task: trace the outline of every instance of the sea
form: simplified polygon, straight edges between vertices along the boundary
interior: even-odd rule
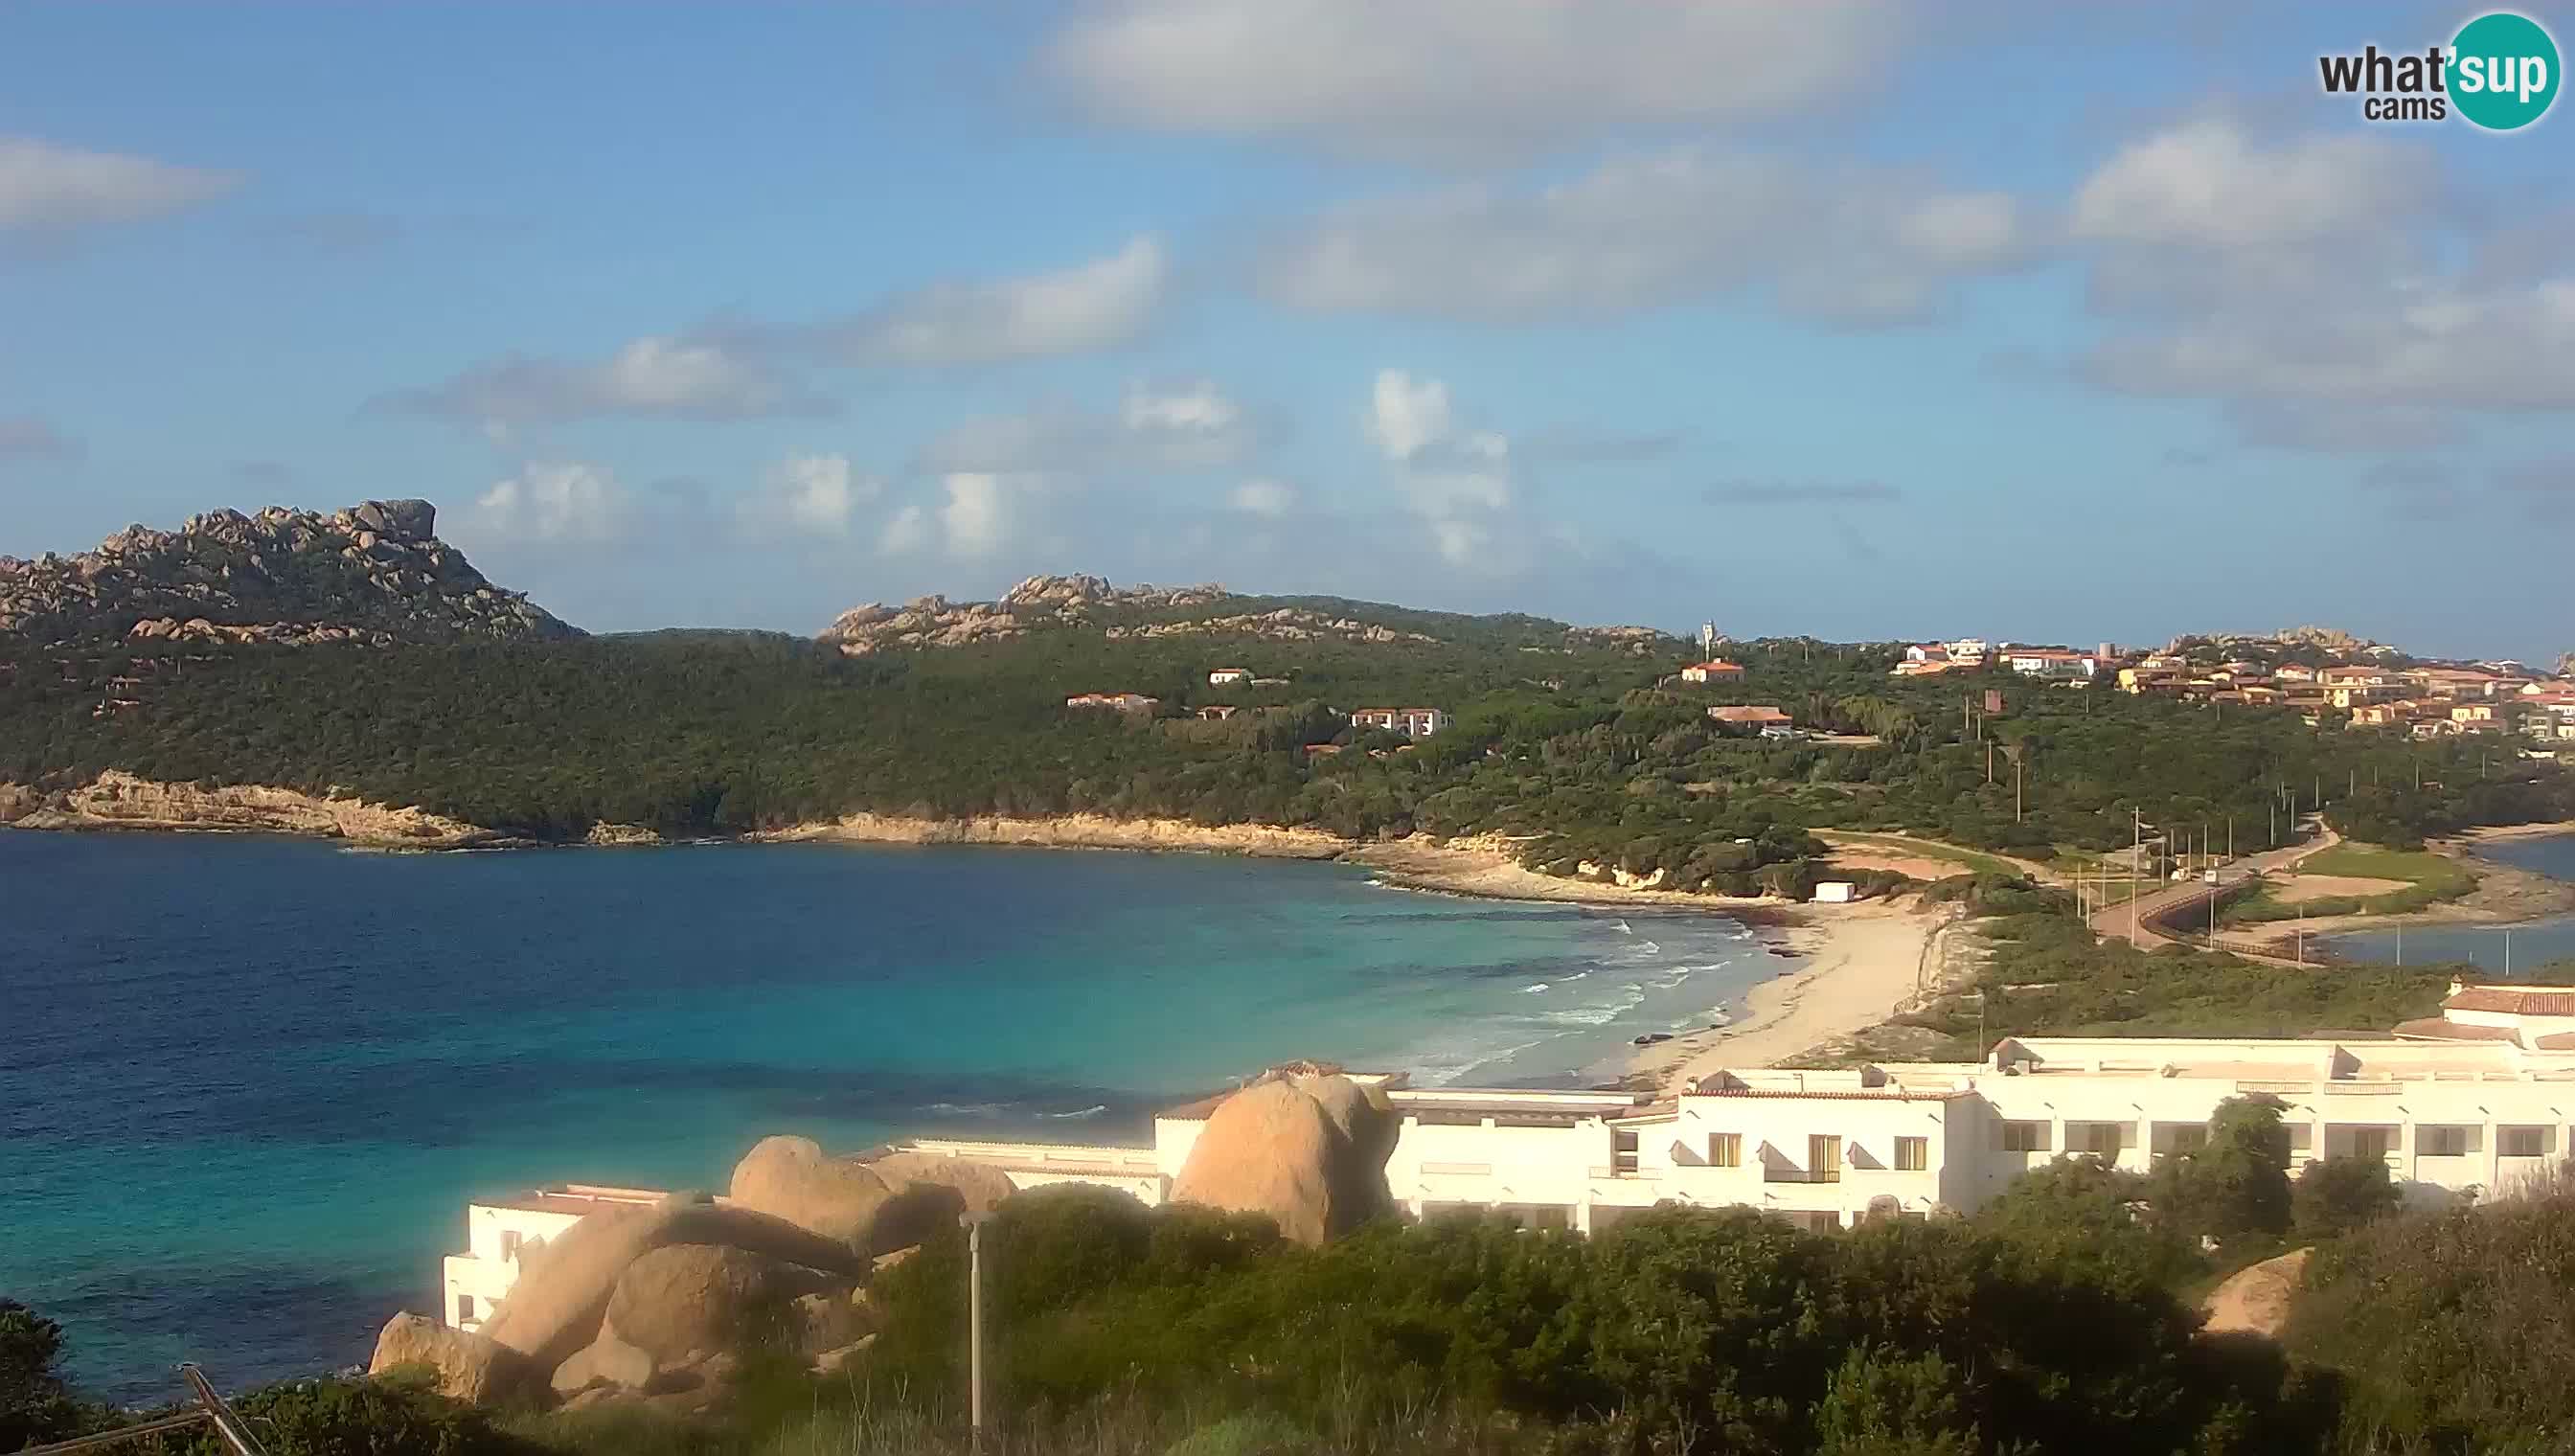
[[[2575,916],[2559,916],[2507,926],[2480,924],[2426,925],[2332,936],[2321,942],[2332,952],[2349,960],[2419,964],[2458,963],[2477,967],[2478,973],[2500,979],[2556,963],[2575,961]],[[2575,834],[2490,841],[2476,848],[2477,855],[2562,879],[2575,880]]]
[[[1496,901],[1393,888],[1353,865],[1185,854],[786,843],[397,855],[278,837],[0,831],[0,1290],[63,1324],[68,1371],[89,1395],[132,1403],[169,1398],[177,1361],[196,1360],[230,1387],[361,1363],[391,1312],[437,1310],[440,1256],[462,1246],[466,1200],[564,1180],[713,1189],[760,1136],[796,1132],[848,1151],[906,1134],[1142,1141],[1154,1110],[1298,1056],[1411,1072],[1416,1085],[1587,1084],[1617,1076],[1636,1037],[1726,1020],[1752,983],[1796,969],[1745,926],[1721,915]]]

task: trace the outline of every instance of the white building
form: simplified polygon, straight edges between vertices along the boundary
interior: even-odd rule
[[[2098,672],[2102,660],[2096,656],[2060,650],[2014,649],[2004,655],[2005,664],[2016,674],[2046,680],[2070,681],[2089,680]]]
[[[609,1207],[649,1206],[667,1196],[659,1190],[579,1184],[569,1184],[495,1200],[469,1203],[467,1252],[446,1256],[443,1267],[442,1317],[449,1326],[469,1331],[478,1329],[518,1279],[524,1257],[536,1252],[588,1214]]]
[[[1992,649],[1984,639],[1961,639],[1942,644],[1948,658],[1961,666],[1970,667],[1981,665]]]
[[[1354,710],[1349,716],[1353,727],[1391,729],[1413,739],[1429,736],[1450,727],[1454,719],[1448,714],[1435,708],[1378,708]]]
[[[1234,684],[1251,684],[1254,680],[1254,676],[1250,670],[1242,668],[1220,668],[1209,672],[1208,681],[1211,686],[1222,686]]]
[[[2575,1142],[2575,989],[2456,984],[2440,1016],[2406,1023],[2387,1036],[2269,1039],[2017,1037],[1998,1042],[1984,1062],[1890,1063],[1835,1070],[1721,1069],[1668,1099],[1624,1091],[1410,1088],[1401,1074],[1351,1073],[1384,1089],[1401,1125],[1385,1170],[1391,1196],[1416,1217],[1464,1207],[1507,1210],[1529,1226],[1595,1230],[1660,1203],[1752,1207],[1816,1230],[1847,1226],[1868,1217],[1976,1209],[2029,1169],[2072,1155],[2135,1171],[2205,1144],[2210,1118],[2227,1099],[2265,1093],[2283,1104],[2294,1175],[2318,1157],[2376,1157],[2410,1196],[2498,1192],[2552,1168]],[[995,1165],[1022,1188],[1093,1182],[1162,1204],[1224,1093],[1158,1113],[1150,1146],[918,1139],[902,1147]],[[447,1260],[447,1321],[472,1329],[517,1278],[519,1256],[590,1209],[659,1197],[643,1190],[573,1187],[470,1207],[470,1252]]]

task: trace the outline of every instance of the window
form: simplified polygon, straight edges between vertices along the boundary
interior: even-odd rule
[[[500,1256],[504,1261],[514,1260],[519,1257],[522,1244],[522,1233],[516,1230],[503,1230],[500,1235]]]
[[[2169,1152],[2184,1154],[2195,1153],[2205,1148],[2209,1129],[2203,1124],[2184,1124],[2169,1129]]]
[[[1741,1166],[1741,1138],[1739,1133],[1723,1132],[1709,1134],[1707,1160],[1709,1166],[1730,1168]]]
[[[2429,1156],[2461,1156],[2469,1152],[2468,1127],[2454,1125],[2425,1126],[2418,1129],[2418,1153]]]
[[[2068,1150],[2114,1158],[2121,1151],[2123,1124],[2108,1122],[2068,1124]]]
[[[457,1297],[457,1320],[460,1325],[473,1323],[476,1317],[476,1301],[474,1295],[461,1293]]]
[[[2353,1128],[2353,1154],[2365,1158],[2384,1159],[2389,1152],[2391,1143],[2390,1129],[2380,1126],[2366,1126]]]
[[[2499,1127],[2497,1134],[2499,1155],[2510,1157],[2534,1157],[2543,1155],[2547,1152],[2548,1128],[2535,1126]]]
[[[1894,1143],[1894,1162],[1897,1170],[1908,1171],[1920,1171],[1927,1168],[1927,1138],[1918,1136],[1898,1136]]]
[[[1838,1181],[1841,1167],[1841,1143],[1838,1135],[1810,1135],[1808,1139],[1808,1163],[1809,1180],[1819,1182]]]
[[[2049,1150],[2049,1126],[2044,1121],[2006,1121],[2000,1124],[2001,1150],[2009,1152],[2043,1152]]]

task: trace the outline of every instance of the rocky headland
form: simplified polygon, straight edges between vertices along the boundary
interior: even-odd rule
[[[459,551],[435,537],[436,509],[425,500],[371,501],[328,515],[273,506],[251,517],[229,509],[194,516],[175,532],[131,526],[89,552],[24,561],[0,556],[0,639],[19,638],[43,645],[156,642],[308,645],[354,642],[383,646],[415,642],[551,640],[582,635],[518,593],[492,585]]]

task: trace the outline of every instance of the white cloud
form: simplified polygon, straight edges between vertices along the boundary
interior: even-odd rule
[[[857,506],[882,494],[882,481],[855,474],[848,458],[839,454],[790,456],[771,468],[762,488],[737,502],[737,522],[747,533],[760,537],[777,536],[846,538]]]
[[[1019,414],[973,419],[941,433],[923,451],[924,468],[937,472],[1084,474],[1108,471],[1175,472],[1219,468],[1240,462],[1257,448],[1262,429],[1251,413],[1209,382],[1163,391],[1132,385],[1114,415],[1070,407],[1050,407]]]
[[[240,173],[179,166],[139,157],[82,150],[27,137],[0,137],[0,230],[55,231],[144,220],[205,202],[237,188],[244,181]]]
[[[1408,462],[1434,442],[1444,439],[1451,430],[1451,408],[1446,384],[1434,379],[1417,380],[1402,371],[1382,370],[1375,377],[1366,431],[1370,438],[1390,461]]]
[[[2072,201],[2071,231],[2089,241],[2241,248],[2307,243],[2378,231],[2396,219],[2426,210],[2439,199],[2429,154],[2378,134],[2321,134],[2266,147],[2229,118],[2200,118],[2125,147],[2082,182]]]
[[[2387,137],[2330,135],[2265,141],[2228,118],[2198,118],[2122,148],[2079,186],[2070,230],[2093,248],[2092,299],[2114,322],[2079,362],[2084,377],[2118,392],[2217,400],[2248,443],[2351,453],[2422,445],[2454,429],[2453,411],[2575,410],[2575,278],[2563,256],[2533,257],[2509,231],[2494,240],[2505,255],[2488,260],[2423,151]]]
[[[1449,566],[1482,569],[1517,559],[1517,552],[1496,552],[1497,528],[1513,527],[1518,514],[1508,440],[1500,434],[1460,429],[1445,382],[1384,369],[1376,375],[1363,428],[1392,469],[1391,484],[1406,509],[1423,520],[1435,550]],[[1524,539],[1525,533],[1513,530],[1512,539]]]
[[[1248,480],[1237,486],[1230,498],[1234,509],[1245,514],[1276,520],[1286,517],[1296,505],[1297,494],[1290,485],[1272,479]]]
[[[581,463],[529,464],[518,475],[496,483],[476,501],[468,520],[468,535],[506,544],[598,544],[617,539],[626,531],[631,503],[629,495],[607,468]]]
[[[908,555],[920,551],[930,544],[931,527],[927,514],[919,504],[911,504],[903,507],[890,517],[880,533],[878,550],[889,556]]]
[[[1940,191],[1903,176],[1853,169],[1821,169],[1794,159],[1687,147],[1650,156],[1617,158],[1573,180],[1527,192],[1466,185],[1343,205],[1271,240],[1256,262],[1255,282],[1272,299],[1314,311],[1375,311],[1429,317],[1517,320],[1636,310],[1762,287],[1794,313],[1852,323],[1900,321],[1936,310],[1957,278],[2019,266],[2037,247],[2037,232],[2007,194]]]
[[[1168,282],[1168,261],[1160,239],[1141,235],[1112,255],[1061,270],[1001,280],[945,282],[895,297],[863,314],[817,324],[755,326],[737,332],[764,342],[814,351],[839,362],[864,365],[927,367],[965,366],[1099,351],[1127,344],[1144,333],[1162,303]]]
[[[972,557],[989,555],[1003,545],[1012,528],[1008,478],[991,473],[952,473],[943,479],[942,486],[947,498],[938,515],[948,550],[954,555]]]
[[[1774,114],[1862,95],[1891,55],[1899,31],[1893,6],[1880,0],[1814,0],[1791,8],[1670,0],[1108,0],[1066,28],[1046,53],[1051,72],[1106,116],[1141,126],[1181,132],[1291,137],[1357,151],[1468,158],[1521,154],[1622,130],[1679,128]]]
[[[474,422],[504,440],[516,427],[612,416],[718,420],[827,413],[828,404],[795,391],[763,365],[723,345],[668,336],[647,336],[631,341],[605,360],[582,362],[515,356],[472,366],[439,385],[387,395],[379,404],[395,409]]]

